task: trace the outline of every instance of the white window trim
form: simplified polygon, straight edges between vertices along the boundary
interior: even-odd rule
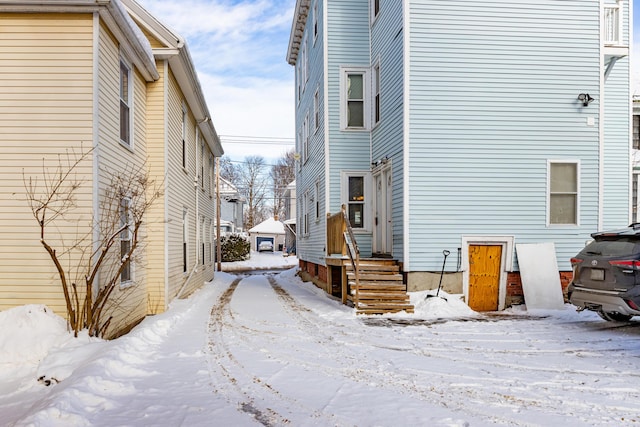
[[[309,116],[308,111],[304,118],[303,125],[303,150],[302,148],[303,154],[303,163],[307,162],[309,158],[310,133]]]
[[[200,157],[199,161],[200,163],[200,181],[201,189],[204,193],[205,189],[205,176],[206,172],[205,165],[205,144],[204,140],[201,135],[200,138],[200,145],[199,143]]]
[[[370,25],[373,26],[380,14],[381,8],[380,1],[379,3],[378,12],[376,15],[375,10],[375,1],[377,0],[370,0],[369,4],[370,16]]]
[[[310,234],[309,228],[310,228],[309,214],[310,200],[310,194],[309,190],[305,190],[303,200],[302,219],[302,229],[303,227],[302,233],[304,237],[308,237]]]
[[[301,100],[302,90],[302,79],[301,75],[302,63],[302,59],[300,56],[296,69],[296,74],[297,86],[296,84],[297,92],[297,103],[299,104]]]
[[[213,197],[214,181],[214,173],[215,175],[214,166],[214,159],[213,154],[209,152],[208,158],[209,158],[209,189],[209,195],[211,199]]]
[[[353,228],[354,233],[372,233],[372,214],[373,210],[372,205],[372,175],[370,171],[352,170],[343,170],[341,173],[341,205],[344,205],[348,207],[349,202],[348,198],[349,190],[349,177],[364,177],[364,198],[365,196],[363,211],[365,215],[363,227],[361,228]]]
[[[183,237],[182,248],[181,252],[183,264],[183,275],[187,275],[188,273],[190,257],[189,256],[189,245],[190,241],[189,236],[189,209],[183,206],[183,222],[182,227]]]
[[[378,58],[372,67],[371,79],[372,77],[371,86],[372,90],[371,101],[372,106],[371,111],[373,127],[377,126],[380,122],[382,118],[381,109],[381,92],[380,88],[381,78],[381,72],[380,61]],[[380,111],[380,115],[377,121],[375,116],[376,114],[376,95],[378,99]]]
[[[182,167],[185,172],[188,172],[189,157],[188,154],[187,131],[188,113],[186,105],[183,100],[182,107],[182,154]]]
[[[370,86],[371,86],[370,79],[371,67],[341,67],[340,74],[340,128],[344,131],[366,131],[370,130],[371,115]],[[363,74],[363,101],[364,127],[347,127],[347,115],[348,111],[347,104],[347,78],[348,74]]]
[[[581,164],[579,160],[571,159],[547,159],[546,186],[546,226],[553,228],[567,227],[574,228],[580,226],[581,183]],[[551,223],[551,187],[551,165],[556,163],[575,164],[576,166],[576,186],[577,190],[576,199],[576,224],[561,224]]]
[[[320,220],[320,197],[319,199],[320,192],[319,190],[320,184],[319,180],[316,180],[314,187],[314,211],[315,221],[317,224]]]
[[[314,119],[314,134],[316,133],[319,128],[320,123],[319,108],[319,88],[316,88],[316,90],[314,94],[314,111],[313,115]]]
[[[130,210],[131,204],[131,198],[127,197],[121,198],[121,208],[126,208],[126,212],[127,216],[126,220],[127,222],[127,228],[120,233],[120,239],[123,240],[123,236],[126,236],[125,240],[129,242],[130,248],[132,244],[133,234],[131,229],[133,221],[132,215]],[[129,279],[125,281],[122,281],[122,274],[120,280],[120,288],[126,288],[134,285],[134,263],[132,258],[128,259],[129,265]],[[122,222],[122,211],[120,214],[121,226],[125,226]],[[120,253],[120,258],[122,258],[122,250]]]
[[[304,155],[303,150],[303,129],[301,126],[297,134],[296,147],[296,151],[297,157],[296,161],[297,163],[297,167],[298,171],[300,171],[302,167],[303,159]]]
[[[318,23],[318,0],[314,0],[313,11],[312,29],[313,37],[313,45],[315,46],[316,41],[318,37],[319,30]]]
[[[121,145],[129,150],[133,151],[134,147],[134,92],[133,87],[134,85],[132,67],[131,63],[122,56],[119,57],[119,71],[122,64],[126,67],[128,72],[127,81],[128,85],[127,89],[128,93],[128,101],[127,105],[129,109],[128,126],[129,138],[128,142],[124,141],[119,137],[119,141]],[[119,72],[119,86],[122,84],[120,74]],[[119,93],[119,101],[122,101]],[[119,132],[122,125],[120,123]]]

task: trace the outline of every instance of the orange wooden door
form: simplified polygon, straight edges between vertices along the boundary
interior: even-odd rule
[[[469,245],[469,281],[468,304],[474,311],[495,311],[498,309],[499,297],[499,287],[501,256],[502,246],[498,245]]]

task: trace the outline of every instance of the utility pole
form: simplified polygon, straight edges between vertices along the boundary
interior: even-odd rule
[[[216,157],[216,238],[217,236],[216,243],[217,265],[217,271],[221,271],[221,240],[220,223],[221,219],[220,212],[221,207],[220,190],[220,157]]]

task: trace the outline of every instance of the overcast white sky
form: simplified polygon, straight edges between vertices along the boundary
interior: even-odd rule
[[[225,153],[233,160],[243,160],[246,155],[261,155],[267,159],[280,157],[288,150],[294,148],[294,68],[286,62],[287,48],[295,4],[295,0],[185,0],[178,2],[174,0],[137,0],[141,5],[162,22],[185,39],[196,68],[216,130],[221,137]]]

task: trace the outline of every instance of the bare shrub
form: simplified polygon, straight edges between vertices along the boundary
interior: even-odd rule
[[[77,173],[80,165],[90,160],[92,151],[79,154],[69,150],[65,155],[59,156],[57,167],[48,167],[44,159],[41,177],[23,177],[28,203],[40,229],[40,242],[47,252],[56,268],[66,305],[68,324],[76,336],[80,330],[87,329],[90,336],[104,337],[117,311],[135,309],[126,305],[127,289],[121,285],[131,278],[131,268],[143,245],[142,226],[145,214],[150,207],[162,194],[158,185],[152,181],[143,166],[127,165],[118,171],[108,173],[111,182],[99,193],[99,212],[95,213],[87,227],[79,224],[74,238],[70,241],[59,228],[60,224],[74,217],[78,194],[83,184]],[[119,287],[123,292],[113,293]]]

